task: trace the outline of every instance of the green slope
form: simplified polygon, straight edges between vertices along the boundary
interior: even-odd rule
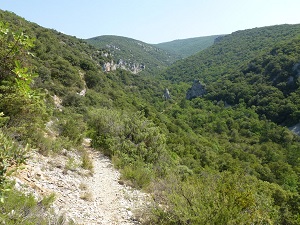
[[[201,79],[208,82],[217,79],[224,74],[238,68],[243,64],[248,62],[259,54],[263,54],[265,51],[269,50],[278,42],[286,40],[299,36],[300,30],[300,25],[277,25],[279,26],[274,26],[258,28],[235,32],[229,35],[224,36],[217,39],[217,43],[195,55],[177,62],[168,68],[164,74],[164,78],[175,81],[192,81],[195,79]]]
[[[214,44],[215,39],[221,36],[222,35],[212,35],[214,36],[209,36],[192,38],[177,40],[157,44],[153,45],[156,46],[169,52],[172,52],[177,55],[181,58],[185,58],[189,56],[193,55],[209,47]]]
[[[234,72],[227,73],[226,76],[211,84],[211,90],[210,98],[225,101],[230,104],[236,104],[242,101],[245,102],[248,107],[255,106],[257,113],[279,124],[290,126],[297,124],[300,120],[300,100],[299,102],[300,90],[299,73],[300,69],[299,65],[300,59],[300,37],[275,44],[274,47],[260,56],[253,59],[246,65],[241,67],[241,69]]]
[[[125,68],[134,71],[132,68],[134,64],[135,66],[148,73],[153,73],[161,69],[165,68],[176,60],[175,55],[170,53],[166,51],[151,45],[134,39],[123,37],[117,36],[106,35],[85,40],[90,44],[100,49],[105,49],[110,51],[115,63],[119,64],[121,60],[124,69]]]

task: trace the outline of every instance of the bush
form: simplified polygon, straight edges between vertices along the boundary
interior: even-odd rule
[[[90,113],[89,125],[93,129],[92,136],[92,146],[104,150],[109,156],[118,155],[122,157],[126,156],[129,161],[141,160],[145,163],[156,163],[159,157],[165,150],[165,137],[161,130],[148,120],[140,113],[128,114],[123,111],[112,110],[108,109],[99,109]]]
[[[5,203],[0,203],[0,224],[12,225],[19,224],[30,225],[41,224],[39,225],[56,224],[63,224],[64,218],[62,217],[57,217],[51,213],[50,208],[51,205],[55,199],[55,195],[51,194],[39,201],[36,201],[33,195],[26,195],[20,191],[14,190],[12,184],[10,184],[5,188],[9,190],[5,194]]]
[[[7,174],[8,172],[8,168],[14,165],[17,165],[22,163],[25,162],[26,156],[27,151],[28,151],[29,147],[28,145],[24,148],[18,145],[12,141],[9,137],[5,135],[1,129],[0,130],[0,202],[3,202],[4,200],[3,198],[5,189],[4,187],[6,183]]]
[[[137,162],[133,165],[128,165],[123,168],[121,172],[122,174],[122,179],[128,180],[131,182],[132,186],[139,188],[146,188],[150,184],[154,177],[153,171],[152,169],[147,167],[143,164],[139,162]]]
[[[177,176],[172,175],[167,180],[155,183],[154,190],[155,195],[154,197],[159,205],[154,210],[154,216],[149,224],[196,224],[270,224],[274,221],[278,221],[279,212],[277,207],[274,207],[272,194],[274,189],[282,190],[277,186],[264,183],[252,177],[239,174],[224,173],[212,173],[203,171],[202,176],[199,177],[191,176],[185,181],[180,181]]]
[[[92,172],[94,167],[93,164],[93,162],[89,154],[86,150],[84,150],[81,157],[82,163],[81,167],[85,169],[90,170]]]

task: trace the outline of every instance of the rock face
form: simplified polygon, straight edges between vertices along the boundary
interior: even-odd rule
[[[109,72],[114,71],[119,68],[122,69],[129,71],[134,74],[137,74],[142,71],[145,70],[146,67],[145,64],[141,63],[137,63],[127,62],[121,59],[119,59],[117,63],[113,63],[115,62],[112,60],[109,62],[104,63],[103,67],[103,71],[105,72]]]
[[[171,99],[170,93],[168,89],[166,88],[164,92],[163,96],[165,100]]]
[[[194,98],[203,96],[206,92],[205,86],[201,84],[202,83],[198,80],[194,80],[194,82],[191,88],[189,88],[186,94],[186,99],[189,100],[193,99]]]
[[[296,124],[293,126],[289,127],[289,131],[290,129],[291,131],[299,136],[300,136],[300,123],[297,124]]]

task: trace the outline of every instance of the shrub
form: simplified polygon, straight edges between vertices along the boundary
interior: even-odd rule
[[[8,170],[8,168],[14,165],[17,165],[21,163],[25,162],[26,156],[27,151],[29,150],[29,146],[28,145],[24,148],[18,145],[12,141],[9,137],[5,135],[1,129],[0,130],[0,201],[3,202],[4,200],[3,198],[5,189],[4,186],[5,186]]]
[[[54,224],[66,224],[61,222],[65,221],[64,216],[60,216],[53,215],[51,211],[50,212],[50,207],[56,197],[53,193],[39,201],[36,201],[33,195],[27,195],[14,189],[12,184],[8,184],[6,187],[6,189],[10,190],[5,193],[5,203],[0,203],[0,224],[12,225],[19,224],[30,225],[41,224],[39,225]]]
[[[90,170],[92,172],[94,167],[93,164],[93,162],[89,154],[86,150],[84,150],[81,157],[82,162],[81,167],[85,169]]]

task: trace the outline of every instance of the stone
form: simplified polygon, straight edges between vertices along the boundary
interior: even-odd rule
[[[134,215],[134,211],[147,203],[148,195],[137,190],[131,188],[120,182],[120,173],[113,167],[109,158],[104,156],[99,152],[90,149],[89,144],[90,140],[86,140],[84,147],[89,151],[92,156],[95,172],[93,177],[81,176],[76,172],[69,172],[63,175],[63,170],[56,165],[63,165],[67,163],[70,158],[63,155],[53,156],[50,158],[44,157],[37,153],[32,156],[28,161],[28,169],[24,172],[20,178],[15,178],[16,189],[31,188],[27,190],[34,195],[36,199],[40,200],[42,196],[47,196],[52,193],[55,193],[56,199],[52,206],[56,215],[66,215],[66,221],[74,221],[79,224],[117,224],[132,225],[137,223],[133,222]],[[87,183],[87,188],[86,192],[92,197],[89,201],[81,199],[82,191],[78,186],[82,183]],[[80,152],[71,152],[69,151],[65,154],[76,159],[80,159]],[[78,167],[79,172],[84,169]],[[33,180],[34,177],[38,177],[40,179]],[[26,177],[28,172],[31,178]]]
[[[193,99],[194,98],[204,96],[202,95],[206,94],[206,90],[204,85],[198,80],[194,80],[192,87],[188,89],[187,93],[186,94],[186,99],[189,100]]]
[[[166,88],[164,92],[163,96],[165,100],[171,99],[170,93],[168,89]]]

